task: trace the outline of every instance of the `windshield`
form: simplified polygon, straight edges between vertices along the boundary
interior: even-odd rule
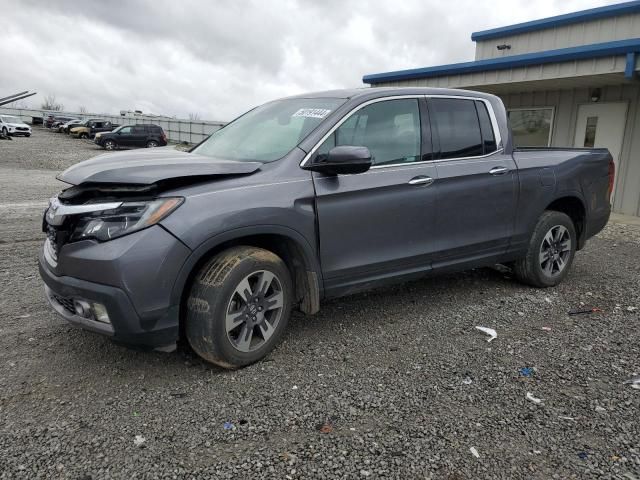
[[[22,123],[22,119],[21,121],[18,117],[12,116],[2,116],[4,122],[7,123]]]
[[[329,98],[297,98],[274,101],[254,109],[214,133],[191,152],[202,155],[232,160],[270,162],[281,158],[288,153],[326,118],[332,111],[345,102],[345,99]]]

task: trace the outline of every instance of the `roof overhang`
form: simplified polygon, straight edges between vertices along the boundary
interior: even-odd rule
[[[632,1],[619,4],[605,6],[537,20],[472,33],[471,38],[474,41],[480,41],[503,37],[567,25],[581,22],[597,20],[614,16],[640,12],[640,1]]]
[[[366,75],[363,78],[363,82],[372,85],[384,83],[399,82],[416,79],[424,79],[455,76],[479,73],[490,72],[563,63],[623,56],[625,60],[623,71],[626,78],[634,78],[637,58],[640,54],[640,38],[630,39],[551,50],[476,61],[422,68]]]

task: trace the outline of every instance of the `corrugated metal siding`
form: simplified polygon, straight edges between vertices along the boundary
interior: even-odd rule
[[[556,49],[640,37],[640,14],[629,14],[599,20],[579,23],[516,35],[476,42],[476,60],[487,59]],[[511,49],[499,51],[495,46],[504,44],[511,45]]]
[[[531,82],[567,78],[574,79],[580,77],[618,73],[623,74],[626,66],[626,56],[611,56],[606,57],[540,65],[457,75],[408,80],[379,84],[375,86],[416,86],[449,88],[480,87],[486,85],[491,85],[521,82]]]

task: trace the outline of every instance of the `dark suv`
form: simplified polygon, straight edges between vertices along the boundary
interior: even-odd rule
[[[151,124],[145,125],[122,126],[110,132],[96,135],[94,142],[107,150],[113,150],[119,147],[145,147],[149,148],[167,145],[167,138],[161,127]]]

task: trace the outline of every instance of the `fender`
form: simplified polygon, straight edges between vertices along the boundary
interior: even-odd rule
[[[272,234],[285,236],[295,242],[302,250],[306,269],[316,274],[318,278],[318,286],[320,290],[320,298],[323,294],[323,283],[322,274],[317,255],[314,249],[304,236],[297,231],[286,226],[264,224],[238,228],[222,232],[206,240],[193,250],[181,268],[174,284],[171,296],[171,305],[180,305],[184,289],[195,266],[210,252],[218,246],[226,242],[245,237],[264,234]]]

